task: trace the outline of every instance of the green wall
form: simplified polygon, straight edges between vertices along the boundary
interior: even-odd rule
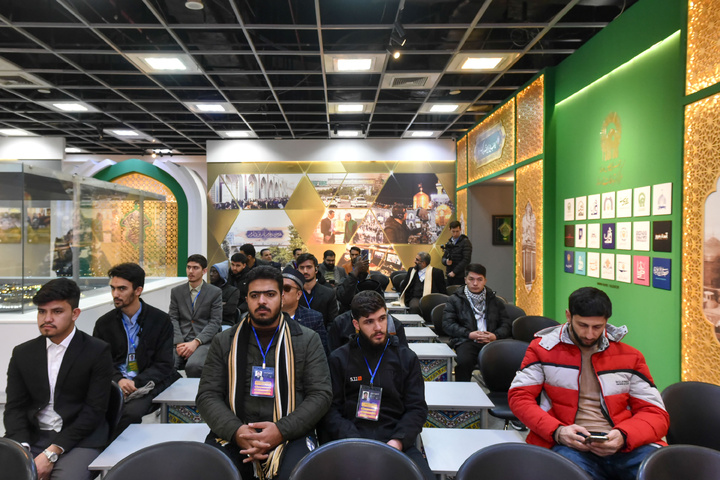
[[[613,302],[614,310],[610,323],[628,326],[630,332],[624,341],[644,352],[657,386],[661,388],[680,380],[680,297],[682,202],[682,103],[684,75],[684,38],[679,31],[684,20],[684,4],[678,0],[644,0],[635,5],[554,70],[548,89],[552,89],[556,104],[549,107],[549,125],[546,157],[553,165],[546,173],[546,214],[546,279],[545,314],[562,321],[569,293],[583,286],[595,286],[607,292]],[[667,182],[673,183],[672,215],[606,220],[565,222],[563,216],[563,199],[658,184]],[[565,248],[564,243],[564,224],[645,221],[672,220],[672,253],[635,251]],[[672,259],[671,291],[644,286],[600,279],[564,272],[563,255],[565,250],[638,255]],[[623,167],[612,172],[617,174],[610,184],[601,170],[607,163],[603,161],[600,136],[604,121],[610,112],[616,112],[621,119],[622,133],[618,157]]]

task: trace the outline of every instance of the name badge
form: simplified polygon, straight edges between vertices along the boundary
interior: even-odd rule
[[[380,403],[381,405],[382,388],[363,385],[360,388],[357,405],[356,417],[374,421],[379,420]]]
[[[274,398],[274,385],[275,381],[274,376],[274,367],[268,367],[264,368],[259,366],[253,366],[252,370],[251,387],[250,396],[261,397]]]
[[[127,371],[137,372],[139,371],[136,359],[136,357],[135,353],[131,353],[129,354],[128,355],[128,360]]]

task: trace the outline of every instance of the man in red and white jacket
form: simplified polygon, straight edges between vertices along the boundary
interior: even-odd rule
[[[603,291],[592,287],[583,287],[570,294],[566,324],[539,331],[529,348],[509,391],[509,403],[513,412],[530,430],[526,442],[552,449],[582,467],[595,479],[635,479],[638,468],[643,459],[660,446],[669,426],[669,417],[643,356],[638,350],[620,342],[627,332],[627,327],[616,327],[607,323],[612,313],[612,303]]]

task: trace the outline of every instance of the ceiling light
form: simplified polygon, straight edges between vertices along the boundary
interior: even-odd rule
[[[169,52],[163,53],[156,53],[127,53],[126,55],[135,66],[144,72],[150,74],[170,74],[174,73],[193,74],[197,74],[202,73],[198,66],[190,55],[182,53]]]
[[[68,112],[84,112],[88,111],[88,108],[81,104],[77,103],[53,103],[53,106],[60,110]]]
[[[228,130],[224,131],[220,131],[216,132],[222,137],[227,138],[257,138],[257,134],[251,130]]]
[[[393,59],[397,60],[398,59],[401,57],[401,52],[399,50],[395,50],[392,54]]]
[[[115,135],[117,136],[128,137],[134,137],[139,136],[139,132],[132,130],[126,130],[120,129],[118,130],[111,130],[110,132]]]
[[[50,94],[51,92],[51,90],[49,89],[42,88],[37,90],[39,92],[37,93],[46,94]]]
[[[213,113],[224,112],[226,111],[225,107],[221,104],[195,104],[198,110],[202,111],[203,112],[209,112]]]
[[[179,58],[175,57],[147,57],[142,59],[155,70],[172,71],[183,71],[187,69],[185,65]]]
[[[497,65],[504,59],[501,57],[495,57],[477,58],[471,57],[466,60],[461,67],[462,70],[491,70],[497,67]]]
[[[66,152],[64,153],[83,153],[83,150],[79,148],[75,147],[66,147],[64,151]]]
[[[434,133],[433,131],[413,131],[410,133],[410,137],[421,138],[433,137]]]
[[[461,93],[461,90],[453,90],[448,92],[449,95],[457,95]]]
[[[356,130],[338,130],[337,135],[339,137],[346,137],[344,138],[351,137],[356,137],[360,136],[361,132]]]
[[[337,59],[337,71],[369,71],[372,67],[372,59],[366,58],[360,58],[356,59]]]
[[[192,10],[201,10],[205,7],[202,0],[189,0],[185,2],[185,7]]]
[[[443,114],[447,115],[448,114],[460,113],[466,110],[470,105],[470,103],[439,103],[426,103],[421,106],[418,111],[419,113],[432,114],[438,115]]]
[[[323,55],[323,62],[326,73],[352,73],[356,72],[371,73],[380,73],[385,63],[387,56],[387,52],[381,53],[358,53],[326,54]]]
[[[0,135],[5,136],[11,137],[20,136],[36,136],[36,134],[22,129],[7,128],[5,129],[0,129]]]
[[[337,108],[338,113],[358,113],[364,111],[364,104],[339,104]]]
[[[431,106],[430,111],[432,113],[450,113],[454,112],[458,109],[459,105],[455,104],[436,104]]]
[[[201,102],[195,101],[193,102],[183,102],[188,109],[196,113],[206,114],[223,113],[237,113],[237,111],[231,102]]]
[[[481,53],[458,53],[451,61],[447,70],[451,72],[468,73],[478,71],[501,71],[511,65],[520,55],[515,53],[485,52]]]
[[[85,113],[94,112],[99,112],[99,109],[87,103],[79,101],[59,101],[38,101],[37,103],[48,109],[59,112]]]

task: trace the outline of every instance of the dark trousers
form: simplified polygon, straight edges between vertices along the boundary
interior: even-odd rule
[[[461,275],[457,275],[457,274],[453,277],[447,276],[446,279],[446,283],[448,286],[453,285],[463,285],[465,284],[465,280],[463,276]]]
[[[419,306],[420,300],[420,298],[412,298],[405,305],[409,308],[408,313],[413,314],[421,314],[421,310]]]
[[[435,476],[431,470],[428,464],[427,460],[419,450],[415,447],[411,447],[407,449],[402,453],[408,456],[413,463],[419,468],[422,473],[425,480],[435,480]]]
[[[469,340],[456,346],[455,349],[457,355],[456,359],[455,374],[455,381],[470,381],[472,377],[472,373],[476,365],[477,365],[478,355],[484,344],[480,344]]]
[[[96,476],[98,472],[89,472],[88,465],[93,462],[100,453],[102,449],[75,447],[61,455],[52,470],[50,476],[50,480],[90,480]],[[44,449],[51,445],[58,434],[53,431],[40,431],[36,442],[31,447],[31,453],[34,457],[42,453]],[[1,472],[0,477],[5,478]]]
[[[148,394],[142,397],[134,399],[124,404],[122,414],[117,426],[113,432],[112,438],[113,442],[130,424],[138,424],[142,422],[142,417],[155,410],[161,406],[158,404],[153,404],[152,401],[154,397],[152,394]]]
[[[600,457],[590,452],[582,452],[563,445],[556,445],[552,447],[553,451],[568,459],[585,470],[595,480],[635,480],[640,465],[645,458],[661,447],[649,443],[629,452],[620,452],[604,457]]]

